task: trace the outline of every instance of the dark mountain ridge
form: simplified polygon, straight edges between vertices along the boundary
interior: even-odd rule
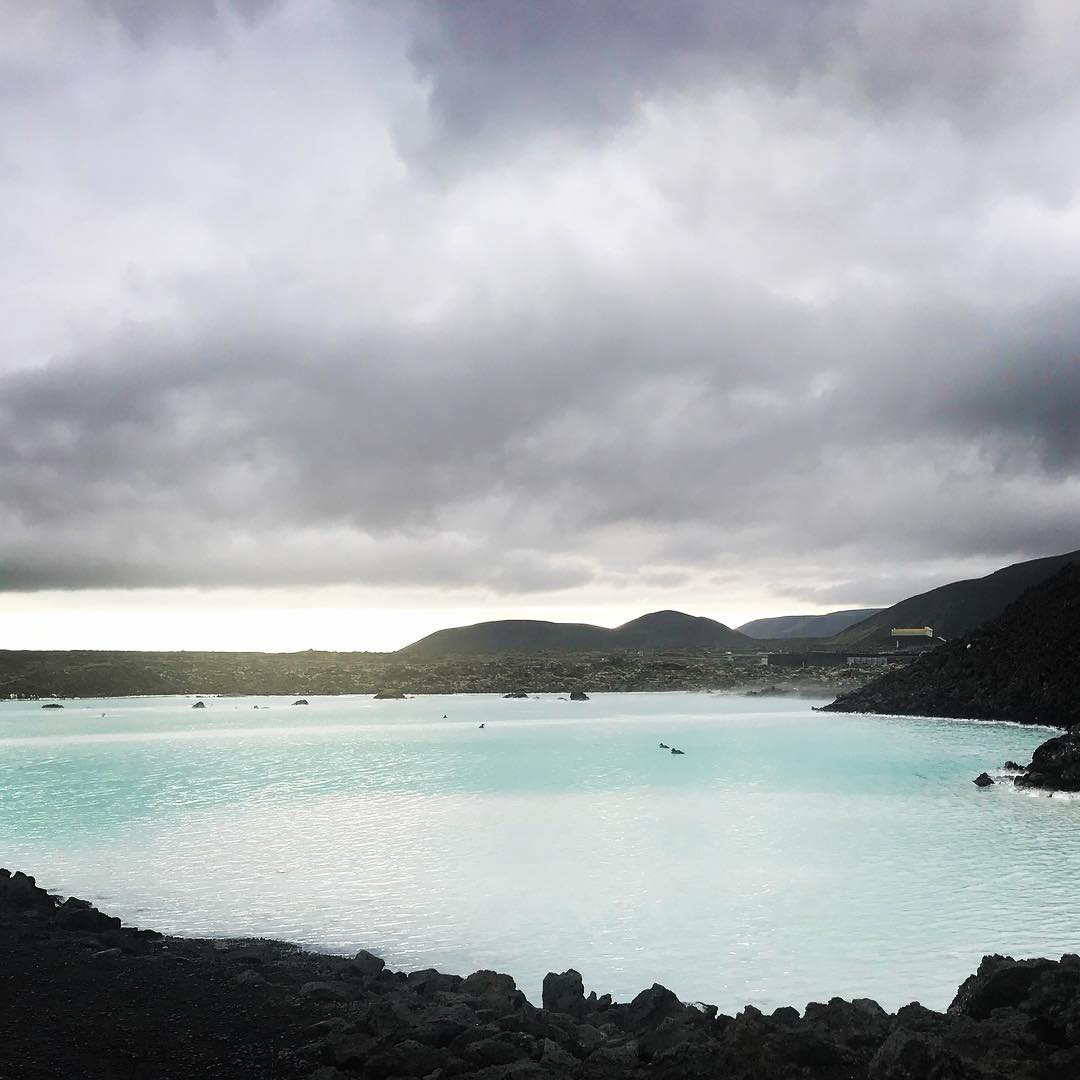
[[[829,711],[954,717],[1044,724],[1069,727],[1080,722],[1080,561],[1068,564],[1049,579],[1029,588],[998,616],[969,635],[946,644],[916,659],[909,666],[886,674],[861,689],[845,694],[825,708]]]
[[[906,599],[841,631],[832,639],[838,647],[869,647],[889,644],[892,627],[932,627],[938,637],[948,640],[964,635],[997,616],[1029,587],[1048,579],[1067,564],[1080,561],[1080,550],[1010,565],[981,578],[953,582]]]
[[[645,649],[702,648],[745,649],[754,645],[751,639],[714,620],[669,610],[644,615],[613,629],[589,624],[560,623],[538,620],[497,620],[437,631],[399,650],[398,656],[425,657],[495,653],[612,651]]]
[[[762,618],[750,621],[736,628],[738,632],[755,639],[778,640],[793,638],[828,638],[863,620],[884,610],[880,608],[842,610],[818,615],[794,615]]]

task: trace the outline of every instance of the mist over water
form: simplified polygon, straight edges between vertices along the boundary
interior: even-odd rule
[[[971,778],[1010,757],[1023,762],[1049,732],[1008,725],[820,714],[805,702],[689,694],[609,694],[578,704],[552,697],[514,701],[491,696],[429,697],[379,703],[369,698],[312,698],[305,709],[286,699],[207,699],[207,710],[192,710],[190,697],[76,701],[53,713],[34,702],[0,702],[0,864],[34,873],[47,889],[83,896],[131,923],[188,935],[267,935],[343,953],[367,947],[405,971],[429,966],[461,974],[485,967],[510,972],[535,1004],[544,972],[578,967],[588,988],[627,999],[655,981],[731,1012],[750,1002],[766,1009],[836,996],[872,996],[890,1009],[913,999],[942,1009],[985,952],[1056,955],[1078,949],[1073,898],[1080,862],[1079,801],[1030,797],[1002,785],[979,792]],[[658,749],[660,740],[686,750],[681,758]]]

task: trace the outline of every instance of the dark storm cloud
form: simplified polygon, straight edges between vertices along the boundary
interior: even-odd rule
[[[791,80],[829,46],[831,32],[842,29],[844,19],[835,17],[852,6],[845,0],[786,0],[770,5],[745,0],[719,5],[702,0],[677,0],[661,5],[645,0],[559,0],[541,5],[522,0],[469,0],[455,4],[420,5],[415,14],[415,40],[411,57],[432,82],[432,109],[451,137],[469,137],[482,130],[503,128],[503,136],[512,138],[522,125],[556,121],[574,126],[617,121],[644,98],[657,91],[733,75],[749,64]]]
[[[415,11],[414,62],[430,81],[432,110],[448,143],[483,136],[495,141],[516,140],[524,130],[553,123],[573,128],[615,124],[649,98],[667,93],[694,93],[705,87],[762,82],[783,92],[797,92],[813,83],[839,106],[861,102],[871,109],[916,108],[965,126],[1007,125],[1034,109],[1046,108],[1078,81],[1069,50],[1030,65],[1043,15],[1068,17],[1064,6],[1050,3],[1027,8],[1016,0],[940,5],[922,2],[898,5],[888,0],[734,0],[721,4],[705,0],[554,0],[540,5],[528,0],[464,0],[460,3],[420,4]]]
[[[1065,8],[1053,4],[903,5],[858,0],[763,4],[597,2],[408,4],[197,3],[162,6],[95,0],[76,27],[57,15],[19,19],[17,47],[0,52],[0,110],[16,136],[0,170],[5,371],[0,372],[0,586],[4,589],[362,583],[516,593],[660,586],[720,595],[737,580],[765,581],[792,598],[836,605],[878,602],[1001,562],[1080,547],[1080,241],[1076,95],[1064,94],[1080,67]]]

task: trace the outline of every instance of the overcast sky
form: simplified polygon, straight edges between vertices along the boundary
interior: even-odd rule
[[[435,627],[487,617],[569,617],[609,623],[668,606],[736,623],[754,616],[892,603],[916,591],[1023,559],[1080,547],[1080,9],[1072,0],[664,0],[175,0],[0,0],[0,646],[395,647]]]

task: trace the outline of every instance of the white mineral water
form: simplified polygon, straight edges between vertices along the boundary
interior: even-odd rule
[[[970,781],[1008,758],[1024,761],[1049,731],[1004,725],[814,713],[808,703],[699,694],[609,694],[576,704],[551,695],[525,700],[461,695],[381,702],[359,697],[311,698],[307,708],[279,699],[208,698],[206,710],[192,710],[190,697],[68,702],[64,711],[43,711],[37,702],[0,703],[0,864],[32,873],[49,889],[81,896],[135,924],[188,935],[267,935],[333,951],[373,950],[398,969],[509,971],[535,1003],[544,972],[575,966],[589,987],[625,1000],[654,981],[732,1012],[749,1002],[765,1009],[838,996],[871,996],[891,1009],[914,998],[940,1009],[985,952],[1055,955],[1080,948],[1074,883],[1080,879],[1080,801],[1027,796],[1002,785],[980,791]],[[660,741],[680,747],[685,757],[660,750]]]

